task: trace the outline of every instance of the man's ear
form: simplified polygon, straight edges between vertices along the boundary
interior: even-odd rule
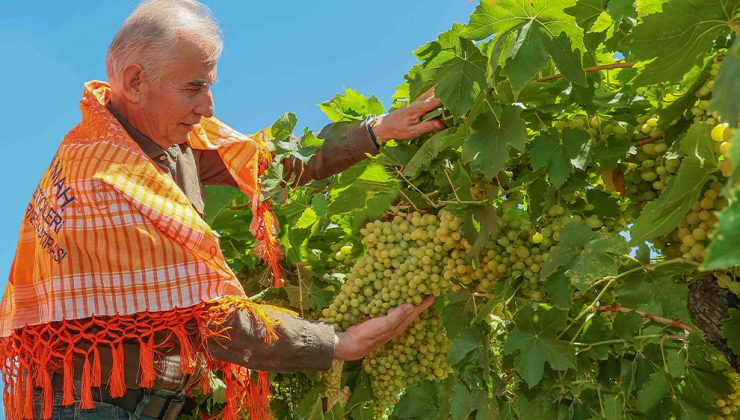
[[[144,86],[143,85],[143,68],[137,64],[130,64],[124,69],[122,82],[123,92],[129,102],[137,104],[142,100]]]

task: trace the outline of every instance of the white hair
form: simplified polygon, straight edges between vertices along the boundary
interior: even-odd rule
[[[221,28],[208,7],[195,0],[144,0],[125,21],[114,37],[108,49],[106,57],[106,73],[111,84],[115,85],[121,80],[124,69],[131,64],[139,64],[157,81],[161,77],[166,66],[175,59],[170,52],[176,44],[179,37],[185,35],[212,48],[207,63],[215,65],[223,49],[223,42]]]

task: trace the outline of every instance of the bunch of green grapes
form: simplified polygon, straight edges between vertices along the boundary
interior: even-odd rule
[[[335,251],[334,258],[337,262],[344,264],[349,264],[353,261],[352,255],[353,251],[353,247],[351,243],[344,245],[333,245],[329,248],[333,251]]]
[[[358,322],[366,316],[376,317],[385,315],[393,308],[404,303],[420,304],[425,295],[438,295],[451,286],[442,276],[445,254],[443,242],[436,233],[441,224],[435,215],[414,212],[404,216],[398,215],[389,221],[377,220],[368,224],[360,230],[369,252],[356,260],[338,294],[329,306],[322,311],[323,317],[344,329]]]
[[[270,387],[271,403],[273,407],[282,406],[288,412],[295,412],[300,402],[311,389],[314,385],[313,381],[302,372],[297,372],[293,373],[276,373],[270,382]]]
[[[604,121],[597,116],[589,117],[585,115],[578,115],[568,120],[559,120],[554,122],[554,126],[557,130],[561,131],[568,127],[572,128],[585,130],[593,138],[597,140],[605,140],[611,134],[625,134],[627,131],[626,125],[620,123],[608,121]]]
[[[717,415],[712,415],[708,418],[712,420],[733,420],[738,418],[738,414],[740,414],[740,375],[735,374],[733,378],[733,392],[726,396],[716,400],[715,404],[721,414]]]
[[[718,58],[716,57],[710,69],[710,77],[704,84],[695,94],[699,101],[690,110],[695,122],[703,122],[710,125],[716,125],[718,118],[718,113],[709,111],[709,102],[714,86],[714,79],[718,73],[720,65]]]
[[[716,212],[726,207],[728,203],[726,199],[720,196],[723,186],[721,182],[713,181],[708,184],[699,201],[692,206],[691,210],[668,237],[655,242],[656,246],[663,251],[664,255],[675,257],[680,256],[687,260],[700,261],[704,258],[711,234],[717,224],[718,220]]]
[[[437,239],[441,242],[446,255],[444,261],[443,278],[449,281],[456,280],[464,286],[474,288],[480,291],[486,291],[499,276],[499,267],[496,261],[496,255],[490,243],[480,251],[475,261],[471,256],[472,246],[462,236],[462,222],[459,218],[443,210],[440,214],[440,226],[436,233]],[[453,289],[460,288],[455,283],[451,283]]]
[[[736,132],[736,128],[729,127],[727,123],[721,123],[712,128],[711,137],[715,145],[715,150],[720,156],[719,168],[724,176],[728,177],[732,169],[732,162],[729,157],[729,153],[732,145],[732,140]]]
[[[521,277],[523,281],[521,290],[523,295],[535,301],[541,301],[544,295],[539,286],[540,272],[542,266],[547,259],[551,248],[558,242],[560,229],[562,224],[553,224],[539,228],[532,225],[524,215],[524,210],[512,209],[504,213],[499,219],[499,228],[498,235],[493,245],[493,256],[499,276],[504,277]],[[548,210],[551,218],[559,220],[566,215],[563,206],[555,205]]]
[[[667,158],[666,153],[668,146],[663,140],[639,146],[637,153],[625,160],[626,167],[625,176],[625,188],[630,201],[629,209],[637,212],[641,210],[643,204],[653,200],[658,197],[665,188],[672,176],[677,172],[681,162],[676,158]],[[643,126],[657,125],[657,119],[651,117]]]
[[[370,375],[372,387],[375,398],[374,402],[376,413],[376,418],[381,418],[387,408],[396,404],[402,390],[424,380],[440,381],[453,371],[446,358],[450,345],[450,341],[445,334],[440,332],[444,330],[440,312],[431,309],[422,313],[417,321],[402,335],[395,338],[388,344],[375,352],[363,361],[363,368]]]

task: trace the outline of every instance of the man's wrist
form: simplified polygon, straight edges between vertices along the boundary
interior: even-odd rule
[[[373,142],[378,148],[389,139],[382,124],[382,121],[386,114],[381,114],[379,115],[371,115],[366,121],[368,132]]]
[[[345,333],[339,332],[335,332],[335,340],[334,359],[345,360],[346,356],[344,353],[345,349],[344,348],[344,342],[341,336]]]

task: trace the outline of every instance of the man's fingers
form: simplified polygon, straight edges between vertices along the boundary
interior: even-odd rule
[[[420,100],[415,101],[411,106],[415,117],[420,117],[429,112],[443,104],[440,99],[435,97],[431,97],[424,100],[418,101]]]
[[[400,305],[389,312],[387,316],[392,327],[390,329],[394,330],[398,328],[407,318],[411,316],[415,313],[415,309],[414,305],[408,304]]]
[[[402,332],[406,330],[413,321],[418,317],[420,313],[427,309],[432,305],[434,301],[434,295],[430,295],[425,297],[421,304],[415,306],[412,314],[403,321],[396,329],[394,335]]]
[[[433,87],[423,93],[417,97],[415,101],[422,101],[431,98],[435,93],[435,88]]]
[[[412,127],[412,137],[415,138],[432,131],[439,130],[445,127],[441,120],[437,119],[432,119],[420,123]]]

